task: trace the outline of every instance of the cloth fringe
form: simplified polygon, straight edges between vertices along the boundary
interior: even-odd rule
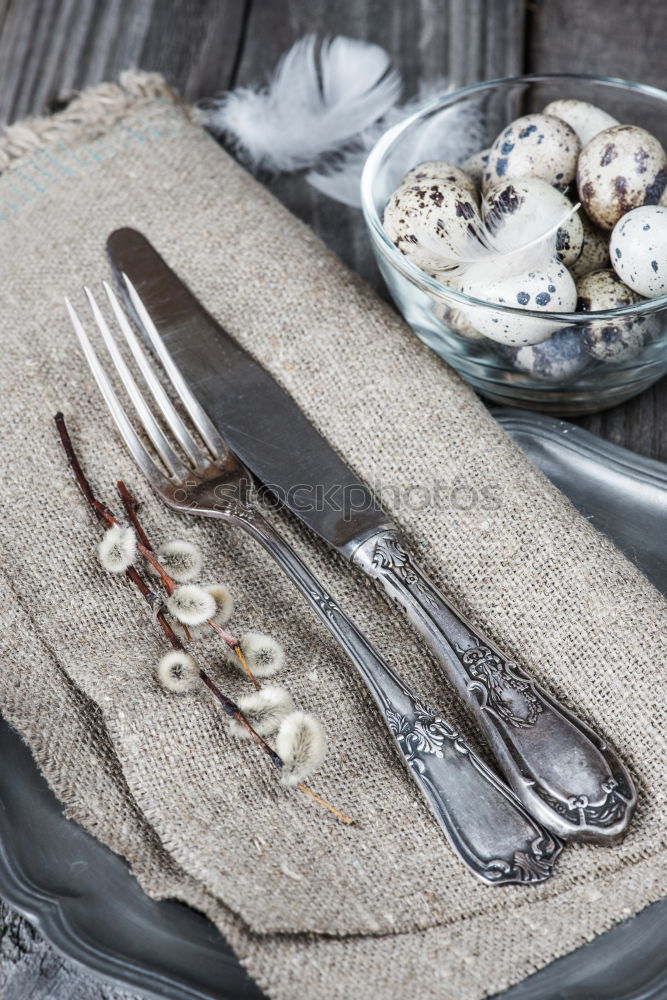
[[[63,110],[52,115],[26,119],[6,127],[0,139],[0,172],[4,171],[23,157],[55,143],[71,143],[81,138],[93,138],[106,132],[118,120],[143,101],[149,102],[157,98],[167,99],[173,103],[180,103],[180,99],[168,85],[161,74],[127,70],[120,74],[119,83],[102,83],[77,94]]]

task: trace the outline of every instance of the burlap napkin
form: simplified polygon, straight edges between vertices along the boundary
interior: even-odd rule
[[[263,189],[222,153],[155,77],[133,76],[121,87],[94,88],[56,119],[14,127],[4,144],[0,202],[3,263],[2,356],[4,513],[0,533],[9,591],[1,609],[7,650],[2,673],[2,709],[25,735],[51,782],[77,819],[130,860],[145,889],[155,895],[173,893],[210,913],[272,996],[390,996],[403,984],[429,997],[477,998],[515,981],[662,895],[665,878],[665,713],[656,693],[667,618],[663,599],[524,459],[465,386]],[[396,757],[369,699],[336,647],[262,552],[230,528],[175,517],[150,496],[125,453],[77,351],[61,303],[67,291],[84,311],[79,288],[109,275],[102,248],[107,233],[123,224],[142,229],[232,333],[266,364],[353,467],[383,495],[438,583],[515,657],[609,737],[634,769],[642,792],[638,817],[623,845],[608,851],[581,847],[566,852],[554,879],[538,887],[494,890],[474,882],[454,859]],[[153,667],[164,646],[132,591],[100,572],[93,549],[99,534],[70,485],[50,419],[62,407],[93,483],[113,505],[113,483],[122,474],[145,501],[145,525],[156,540],[184,533],[204,549],[210,578],[228,581],[238,600],[234,627],[268,630],[284,640],[290,660],[284,678],[300,705],[320,715],[331,739],[329,757],[312,785],[358,821],[347,829],[299,795],[282,791],[262,758],[225,736],[216,707],[205,697],[168,698],[154,682]],[[440,676],[404,625],[358,575],[284,517],[279,525],[374,641],[415,687],[470,733]],[[242,678],[229,673],[213,641],[201,653],[233,697],[245,689]],[[405,502],[409,485],[421,487],[422,503]],[[455,495],[478,498],[464,510]]]

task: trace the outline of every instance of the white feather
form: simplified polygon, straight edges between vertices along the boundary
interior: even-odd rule
[[[360,185],[362,172],[369,153],[384,132],[411,114],[430,99],[448,94],[454,87],[445,79],[441,79],[420,90],[419,94],[404,105],[392,108],[382,119],[359,135],[354,148],[347,151],[335,162],[308,173],[306,179],[317,190],[335,200],[356,207],[360,207]],[[416,163],[432,160],[443,161],[458,164],[481,148],[485,140],[481,117],[478,108],[466,102],[446,109],[420,128],[417,147],[412,146],[409,151],[411,162],[405,164],[405,171]]]
[[[442,224],[442,236],[436,234],[417,218],[414,223],[414,234],[419,244],[429,251],[433,272],[446,275],[447,279],[462,277],[473,265],[486,264],[489,270],[489,280],[496,280],[505,276],[544,269],[557,253],[557,232],[579,208],[580,204],[564,210],[542,201],[530,211],[514,215],[501,210],[495,212],[493,227],[486,224],[477,225],[462,237],[454,239],[447,234],[446,224]]]
[[[238,88],[214,102],[205,112],[205,122],[213,132],[224,135],[237,154],[254,169],[264,168],[273,171],[292,171],[311,166],[323,155],[345,146],[350,139],[385,115],[398,98],[401,87],[400,75],[389,69],[389,56],[382,47],[340,36],[323,42],[317,62],[315,35],[309,35],[296,42],[280,61],[266,87]]]

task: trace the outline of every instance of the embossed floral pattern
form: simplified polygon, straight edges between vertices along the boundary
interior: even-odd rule
[[[506,660],[489,648],[481,644],[465,649],[457,646],[456,650],[460,660],[470,678],[469,689],[483,693],[483,706],[514,727],[527,728],[533,726],[542,710],[542,706],[531,682],[520,674],[515,664]]]

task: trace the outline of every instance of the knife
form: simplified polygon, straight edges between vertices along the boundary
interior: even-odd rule
[[[132,282],[182,376],[241,463],[308,526],[380,585],[387,597],[402,607],[478,724],[510,785],[532,815],[561,837],[597,843],[612,843],[625,833],[636,803],[636,792],[626,768],[606,742],[536,682],[453,607],[417,565],[398,529],[365,484],[350,470],[273,377],[218,324],[140,232],[121,228],[110,235],[106,244],[113,267]]]

